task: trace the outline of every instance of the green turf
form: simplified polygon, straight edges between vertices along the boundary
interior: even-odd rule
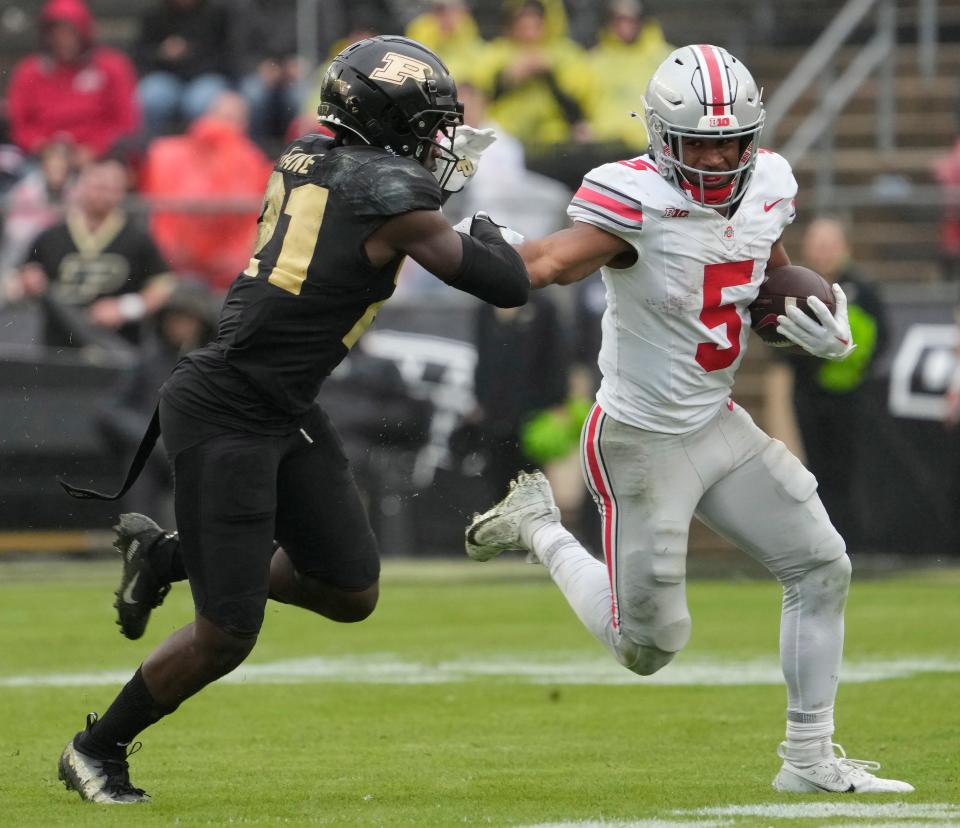
[[[784,690],[777,686],[697,686],[538,684],[492,676],[440,684],[315,683],[214,685],[143,735],[144,749],[132,760],[133,780],[154,795],[150,805],[111,809],[84,804],[56,780],[56,757],[89,709],[103,710],[118,687],[0,687],[0,823],[13,826],[162,825],[522,825],[593,820],[787,826],[898,824],[897,818],[841,816],[833,818],[705,817],[678,812],[732,805],[823,802],[825,798],[778,795],[770,789],[783,722]],[[389,656],[423,664],[503,660],[600,663],[604,652],[581,628],[541,569],[499,560],[489,564],[391,564],[385,567],[381,604],[371,620],[343,627],[289,608],[272,605],[252,664],[310,657]],[[114,565],[102,563],[0,565],[0,677],[111,670],[129,672],[165,634],[190,618],[189,593],[181,586],[170,595],[141,642],[126,642],[114,627],[111,607]],[[960,803],[960,674],[944,672],[841,686],[837,738],[856,756],[881,760],[892,775],[911,780],[919,789],[905,803]],[[960,662],[960,571],[944,570],[855,582],[848,610],[847,654],[850,660],[932,658]],[[694,639],[671,670],[691,662],[776,658],[779,588],[771,582],[694,581],[689,587]],[[891,802],[882,797],[855,797],[857,803]],[[957,818],[922,822],[940,826],[960,823]]]

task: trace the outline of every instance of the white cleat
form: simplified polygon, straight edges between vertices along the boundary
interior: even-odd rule
[[[848,759],[841,745],[833,745],[840,755],[831,756],[809,767],[796,767],[785,757],[786,745],[781,742],[777,752],[785,762],[773,782],[773,788],[778,791],[792,793],[908,793],[916,790],[909,783],[877,777],[869,771],[879,770],[881,764],[871,761]]]
[[[465,534],[465,545],[467,556],[478,561],[487,561],[506,551],[519,551],[527,548],[521,537],[520,530],[522,524],[528,521],[548,522],[560,520],[560,512],[556,506],[549,483],[541,471],[530,473],[522,472],[511,483],[506,497],[484,513],[475,515]]]

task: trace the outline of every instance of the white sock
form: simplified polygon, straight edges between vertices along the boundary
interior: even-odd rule
[[[579,619],[596,638],[615,652],[614,641],[615,632],[612,626],[612,597],[609,576],[606,566],[591,555],[561,523],[553,521],[532,528],[529,538],[522,538],[545,567]]]
[[[832,740],[834,729],[833,706],[815,713],[807,713],[788,709],[787,716],[786,739],[786,756],[792,764],[803,767],[812,765],[825,758],[833,755]]]

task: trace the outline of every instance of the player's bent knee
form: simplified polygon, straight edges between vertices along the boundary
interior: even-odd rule
[[[343,593],[344,597],[339,606],[338,616],[335,620],[345,623],[356,623],[364,620],[372,614],[378,602],[378,589],[374,587],[359,593]]]
[[[621,664],[638,675],[646,676],[654,674],[671,662],[676,655],[686,644],[690,638],[691,625],[689,615],[687,617],[662,626],[652,632],[652,643],[632,640],[626,637],[621,638],[616,647],[616,655]]]
[[[635,650],[635,661],[631,664],[625,665],[633,672],[642,676],[653,675],[672,661],[677,652],[668,652],[647,646],[641,646]]]
[[[353,591],[328,587],[323,590],[317,596],[319,602],[315,611],[334,621],[341,623],[356,623],[364,620],[372,614],[377,605],[379,594],[379,586],[377,582],[365,589]]]
[[[641,644],[622,637],[615,647],[615,654],[619,662],[630,671],[643,676],[648,676],[654,674],[672,661],[677,652],[668,652],[651,645]]]
[[[193,644],[194,649],[206,662],[212,672],[218,675],[225,675],[241,664],[253,649],[257,641],[258,633],[239,633],[227,630],[201,617],[196,622]]]
[[[848,555],[843,555],[819,568],[816,572],[821,578],[823,590],[827,595],[844,600],[848,592],[852,574],[852,565]]]

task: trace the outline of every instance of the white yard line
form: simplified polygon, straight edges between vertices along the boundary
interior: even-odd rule
[[[487,659],[479,658],[433,662],[410,661],[388,652],[359,656],[302,658],[265,663],[246,663],[222,680],[227,682],[265,684],[292,684],[330,682],[374,684],[443,684],[488,679],[521,684],[608,685],[637,684],[672,686],[778,685],[783,681],[778,663],[772,659],[725,661],[681,659],[654,676],[641,678],[618,666],[612,659],[584,657],[582,653],[546,660],[533,656],[514,655]],[[845,684],[870,682],[908,677],[925,673],[960,673],[960,660],[930,658],[916,659],[853,661],[844,664],[841,681]],[[110,670],[0,676],[0,687],[96,686],[121,684],[129,678],[130,667]]]
[[[672,811],[675,816],[689,818],[693,816],[720,817],[758,817],[768,819],[816,819],[841,818],[899,820],[903,819],[922,820],[951,820],[954,825],[960,818],[960,803],[912,803],[904,801],[881,802],[852,802],[846,797],[842,799],[811,802],[772,803],[748,805],[734,805]]]
[[[594,820],[541,823],[523,828],[716,828],[720,826],[755,825],[757,819],[774,820],[770,825],[776,826],[775,820],[813,820],[812,825],[821,825],[823,819],[871,820],[868,822],[830,823],[831,828],[863,828],[866,824],[871,828],[947,828],[960,824],[960,804],[938,803],[912,803],[897,801],[880,803],[868,802],[859,803],[840,798],[829,801],[774,803],[724,806],[671,811],[671,815],[677,819],[644,819],[632,821],[612,821]]]

